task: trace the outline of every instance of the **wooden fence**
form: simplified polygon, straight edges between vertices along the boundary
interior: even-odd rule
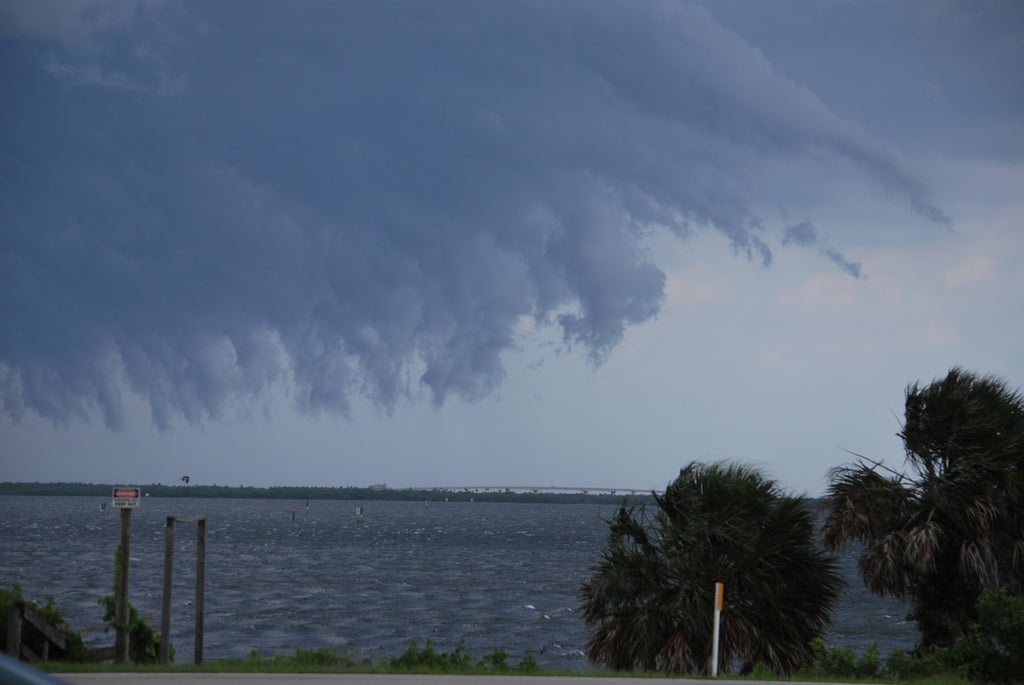
[[[58,652],[66,654],[68,649],[66,640],[59,630],[51,625],[41,616],[23,601],[16,601],[8,614],[6,651],[12,657],[19,658],[31,663],[44,662],[50,660],[51,648],[55,648]],[[23,624],[27,623],[37,630],[43,637],[42,653],[37,655],[22,639]]]

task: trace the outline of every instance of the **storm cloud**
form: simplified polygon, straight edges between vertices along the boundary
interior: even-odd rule
[[[820,253],[850,275],[856,278],[860,278],[862,265],[848,260],[837,250],[825,242],[811,222],[806,220],[795,225],[786,228],[783,235],[782,244],[787,245],[792,244],[804,247],[818,246]]]
[[[0,390],[5,411],[16,418],[29,410],[59,422],[100,418],[111,428],[123,425],[125,385],[148,402],[157,427],[214,419],[281,386],[303,410],[346,413],[357,395],[388,409],[426,386],[434,402],[485,397],[502,384],[502,353],[514,348],[523,321],[558,329],[563,343],[600,364],[630,327],[651,320],[660,310],[666,278],[644,246],[645,234],[668,230],[683,239],[698,229],[721,231],[737,253],[770,265],[774,239],[754,207],[760,163],[776,159],[841,159],[860,169],[865,182],[899,198],[927,222],[950,224],[921,183],[856,124],[842,120],[699,6],[675,2],[516,2],[304,3],[299,11],[278,3],[4,3],[0,79],[5,104],[0,199]],[[818,244],[824,256],[854,277],[861,269],[821,239],[810,222],[787,230],[781,243]]]

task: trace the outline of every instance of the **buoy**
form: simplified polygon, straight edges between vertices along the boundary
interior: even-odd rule
[[[289,509],[293,522],[295,519],[295,513],[293,508],[291,508]]]

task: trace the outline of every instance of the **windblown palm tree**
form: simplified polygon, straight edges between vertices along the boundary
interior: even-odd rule
[[[873,593],[912,599],[923,649],[951,644],[975,618],[973,609],[982,589],[1004,589],[1020,597],[1024,588],[1024,398],[995,377],[980,377],[955,367],[945,378],[924,386],[913,384],[906,391],[905,424],[902,433],[910,473],[898,473],[866,460],[834,470],[828,494],[830,509],[823,531],[826,544],[833,549],[852,542],[865,545],[859,563],[865,584]]]
[[[775,483],[754,469],[741,465],[691,463],[656,501],[653,512],[642,505],[622,506],[610,522],[609,544],[590,579],[579,592],[590,634],[587,646],[589,660],[617,670],[663,671],[669,673],[707,673],[710,668],[715,582],[725,583],[725,601],[722,615],[719,664],[723,671],[740,662],[762,663],[778,673],[792,672],[812,659],[809,643],[824,632],[843,583],[834,561],[816,546],[815,516],[800,499],[783,494]]]

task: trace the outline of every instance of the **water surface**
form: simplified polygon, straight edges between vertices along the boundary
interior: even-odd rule
[[[307,501],[270,500],[146,498],[133,514],[129,600],[159,628],[166,516],[207,518],[205,659],[245,657],[254,649],[265,655],[291,652],[295,648],[343,647],[372,658],[399,654],[413,641],[433,640],[438,649],[451,651],[461,639],[476,658],[502,647],[517,661],[529,649],[546,669],[590,669],[582,651],[586,638],[576,593],[605,544],[613,505],[359,501]],[[103,512],[97,497],[0,497],[0,586],[22,585],[26,598],[38,601],[51,594],[73,627],[84,631],[89,646],[111,645],[114,635],[104,633],[98,597],[112,593],[114,555],[118,541],[119,513],[109,507]],[[876,640],[884,655],[896,648],[910,650],[916,635],[905,621],[906,606],[869,595],[856,575],[856,554],[849,552],[840,557],[850,585],[829,637],[830,644],[857,650]],[[171,636],[179,664],[193,660],[196,524],[177,524]]]

